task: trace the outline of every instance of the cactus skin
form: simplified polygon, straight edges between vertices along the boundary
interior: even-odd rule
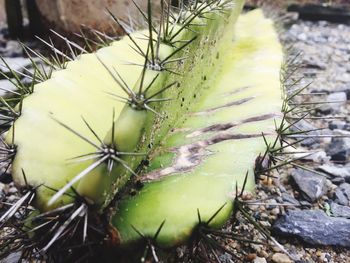
[[[74,184],[75,191],[91,206],[101,213],[117,194],[124,194],[117,202],[116,210],[108,221],[118,237],[119,244],[126,245],[141,240],[139,232],[148,237],[153,237],[160,225],[165,222],[157,238],[157,243],[162,246],[175,246],[189,239],[199,223],[198,216],[206,223],[218,210],[217,215],[210,222],[210,227],[220,227],[231,215],[236,184],[240,189],[248,171],[247,192],[254,189],[254,161],[266,148],[262,135],[269,141],[275,138],[275,120],[280,118],[282,100],[280,92],[280,67],[282,63],[282,50],[270,20],[266,20],[259,10],[243,16],[234,35],[234,24],[243,5],[243,0],[237,0],[222,13],[206,9],[205,15],[196,16],[184,31],[180,25],[175,25],[171,44],[171,34],[163,39],[159,47],[159,60],[172,56],[171,70],[156,70],[148,63],[146,69],[125,62],[143,65],[146,59],[138,53],[145,53],[149,59],[151,51],[148,39],[155,33],[151,30],[133,33],[131,37],[137,40],[137,49],[132,40],[126,37],[95,53],[82,55],[75,61],[68,63],[66,69],[54,72],[51,79],[35,86],[34,93],[24,99],[22,114],[7,134],[6,141],[17,146],[17,152],[12,166],[14,182],[24,188],[26,183],[36,189],[35,207],[44,212],[79,200],[65,194],[50,204],[57,190],[64,188],[68,182],[87,169],[92,168],[84,177]],[[93,153],[102,154],[95,149],[102,145],[111,150],[130,153],[121,156],[111,169],[104,155],[77,162],[70,159]],[[126,97],[124,84],[137,95],[154,96],[162,103],[155,103],[148,109],[133,102],[120,102],[116,97]],[[126,185],[134,183],[130,178],[144,182],[143,188],[132,197],[124,192]],[[136,175],[142,159],[147,158],[150,164]],[[68,189],[67,193],[72,194],[74,190]],[[153,35],[153,39],[152,44],[158,36]]]
[[[197,208],[203,222],[208,221],[222,205],[226,204],[210,224],[211,227],[219,227],[227,220],[231,213],[236,184],[241,188],[248,170],[248,180],[245,190],[251,192],[254,188],[254,165],[256,157],[265,151],[266,146],[261,135],[263,131],[268,142],[276,138],[274,121],[279,119],[282,101],[280,86],[280,70],[283,60],[283,52],[271,20],[264,18],[261,11],[254,11],[241,16],[237,25],[234,41],[222,46],[220,51],[221,69],[219,73],[209,75],[207,80],[211,86],[192,107],[193,111],[180,118],[172,130],[164,139],[161,148],[157,150],[150,162],[148,171],[143,175],[145,186],[137,195],[122,201],[111,222],[119,232],[122,243],[129,243],[141,239],[135,228],[145,236],[153,237],[161,223],[166,221],[156,240],[159,245],[170,246],[181,243],[188,239],[198,224]]]
[[[140,162],[141,157],[129,154],[119,156],[124,164],[119,163],[113,164],[113,171],[108,172],[108,164],[91,155],[74,162],[74,158],[83,157],[87,154],[101,154],[96,149],[103,139],[105,144],[120,152],[137,153],[148,152],[148,145],[157,146],[176,121],[189,107],[191,100],[184,101],[180,98],[192,98],[194,94],[201,95],[202,76],[209,74],[215,62],[217,45],[227,29],[231,32],[233,28],[224,27],[221,21],[229,18],[234,23],[242,7],[242,1],[236,1],[234,5],[226,6],[226,2],[216,0],[209,4],[199,4],[198,10],[181,14],[183,20],[188,23],[183,31],[181,25],[175,24],[173,30],[163,36],[160,44],[148,45],[158,38],[152,30],[133,33],[130,40],[127,36],[121,41],[114,42],[111,46],[99,50],[94,54],[83,54],[76,61],[68,62],[65,70],[54,72],[49,80],[35,86],[34,93],[24,99],[22,105],[23,109],[22,114],[15,122],[15,138],[10,130],[5,140],[17,146],[17,152],[13,164],[13,178],[17,185],[24,187],[26,182],[33,187],[37,187],[36,205],[40,210],[45,211],[74,201],[71,196],[64,195],[58,199],[54,189],[60,189],[78,175],[90,169],[89,173],[73,185],[78,194],[100,210],[104,208],[129,179]],[[172,100],[147,106],[155,108],[147,111],[130,103],[125,104],[113,98],[127,97],[125,93],[126,88],[137,94],[139,90],[147,91],[146,97],[156,94],[155,99],[170,99]],[[144,58],[140,53],[146,54],[148,61],[147,70],[128,63],[144,65]],[[224,15],[215,10],[211,11],[212,6],[216,7],[223,3]],[[202,67],[195,66],[201,59]],[[158,64],[158,60],[164,61],[164,65]],[[66,192],[72,194],[72,190],[68,188]],[[160,112],[161,118],[153,112]],[[137,46],[132,43],[136,38]],[[25,170],[26,180],[22,177]],[[27,134],[31,134],[30,141]]]
[[[125,50],[129,43],[125,41],[100,50],[95,54],[83,55],[76,61],[68,63],[67,69],[55,72],[51,79],[36,86],[33,94],[24,99],[22,115],[14,124],[15,130],[14,142],[18,149],[13,164],[13,178],[17,185],[25,185],[22,172],[24,169],[29,184],[35,187],[41,184],[58,189],[77,174],[88,166],[90,162],[69,163],[68,159],[96,151],[93,147],[57,123],[53,118],[57,119],[96,143],[99,143],[83,122],[82,117],[91,125],[97,134],[103,138],[111,128],[113,111],[117,115],[125,105],[108,97],[105,92],[111,92],[123,95],[122,90],[117,87],[114,81],[98,60],[97,55],[108,65],[134,57],[136,61],[142,61],[132,52],[126,53]],[[38,187],[37,192],[36,206],[42,210],[48,210],[47,203],[54,192],[48,188]],[[131,82],[135,79],[134,74],[140,74],[141,70],[137,68],[131,73],[120,64],[119,70],[126,80]],[[102,168],[94,172],[95,176],[103,176],[106,171]],[[70,198],[65,196],[62,200],[61,206],[67,202],[71,202]],[[12,142],[12,133],[11,130],[6,138],[8,142]],[[96,192],[100,192],[92,195],[101,195],[101,190],[96,187]]]

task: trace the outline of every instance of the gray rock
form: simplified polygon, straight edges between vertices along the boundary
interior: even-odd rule
[[[341,185],[339,184],[345,183],[345,179],[341,177],[334,177],[336,178],[332,178],[331,181],[331,182],[336,185]]]
[[[346,130],[350,131],[350,124],[347,123],[347,122],[339,120],[334,120],[329,123],[329,129],[334,130],[338,129],[342,130]]]
[[[324,62],[318,58],[313,56],[306,56],[303,58],[303,62],[307,65],[305,66],[309,68],[325,70],[327,67],[327,63]]]
[[[347,94],[344,92],[334,92],[336,93],[332,93],[326,97],[326,101],[329,103],[323,105],[320,107],[319,107],[318,111],[324,114],[337,113],[339,113],[342,106],[346,103],[347,99]]]
[[[325,163],[329,161],[330,159],[329,155],[328,157],[325,151],[321,150],[315,152],[310,154],[311,153],[301,154],[295,154],[295,157],[298,158],[302,158],[303,160],[310,161],[317,163]]]
[[[346,183],[343,183],[337,188],[334,194],[334,199],[338,204],[345,205],[349,205],[350,201],[350,184]]]
[[[334,202],[332,202],[330,206],[331,210],[333,216],[338,217],[350,218],[350,207],[348,206],[346,206],[340,205]]]
[[[327,154],[331,156],[331,160],[343,162],[347,160],[349,158],[350,152],[350,138],[345,138],[347,137],[341,138],[339,138],[333,137],[331,141],[331,142],[326,149]]]
[[[347,100],[350,100],[350,87],[349,87],[344,91],[347,95]]]
[[[6,79],[2,79],[4,80],[0,80],[0,95],[1,97],[5,96],[13,91],[17,90],[17,87],[12,83],[8,80]]]
[[[256,257],[253,262],[254,263],[267,263],[266,259],[261,257]]]
[[[282,198],[284,202],[292,204],[298,206],[300,205],[299,201],[297,200],[292,196],[286,193],[283,193],[282,196]]]
[[[14,252],[9,254],[7,257],[0,261],[0,263],[16,263],[21,262],[22,252],[18,251],[20,252]]]
[[[348,205],[349,203],[349,202],[346,196],[340,188],[337,188],[334,194],[334,199],[336,203],[343,205]]]
[[[350,181],[350,167],[345,166],[333,165],[327,164],[325,164],[318,167],[318,170],[320,170],[334,177],[339,177],[344,178],[344,181]]]
[[[344,193],[350,201],[350,184],[346,183],[343,184],[342,183],[339,187]]]
[[[301,201],[300,202],[301,207],[305,209],[306,208],[311,208],[312,206],[312,204],[310,202],[303,200]]]
[[[307,121],[302,119],[302,120],[299,121],[294,124],[290,127],[290,130],[294,132],[305,131],[310,130],[314,130],[317,128],[311,124],[311,123]]]
[[[15,71],[23,72],[23,68],[24,68],[28,66],[32,64],[31,63],[30,59],[21,57],[17,57],[11,58],[8,57],[4,58],[9,67]],[[0,61],[0,71],[1,71],[6,74],[10,74],[10,71],[4,63],[3,61]]]
[[[311,202],[315,202],[316,201],[325,194],[327,193],[326,178],[308,171],[306,171],[302,169],[297,168],[296,170],[295,168],[292,174],[292,177],[296,185],[302,194],[304,198]]]
[[[274,224],[272,230],[274,235],[287,236],[292,236],[298,238],[307,243],[313,245],[318,245],[350,247],[350,220],[345,218],[331,217],[327,216],[323,211],[319,210],[292,210],[278,219]]]
[[[10,40],[8,40],[5,48],[1,49],[2,56],[7,57],[14,57],[23,56],[23,49],[21,45],[18,41]]]
[[[309,131],[305,134],[312,135],[319,135],[319,130],[309,122],[305,120],[301,120],[297,122],[290,127],[290,132],[296,132],[305,131]],[[320,143],[320,139],[316,137],[307,139],[301,141],[300,145],[306,147],[319,148],[318,145]]]

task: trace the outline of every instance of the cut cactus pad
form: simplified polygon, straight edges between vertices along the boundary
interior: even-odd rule
[[[84,217],[83,240],[87,238],[88,212],[95,221],[104,222],[109,236],[115,237],[113,244],[128,246],[146,238],[153,238],[157,245],[170,247],[183,243],[192,237],[200,225],[216,229],[226,222],[232,213],[238,191],[254,191],[257,160],[270,143],[276,145],[276,127],[282,120],[281,107],[284,101],[280,78],[283,52],[272,21],[264,17],[262,11],[256,10],[240,16],[236,23],[243,6],[243,0],[229,1],[216,0],[204,1],[191,1],[187,6],[180,1],[179,8],[171,7],[161,0],[162,13],[155,23],[152,18],[152,6],[149,0],[147,13],[140,10],[147,29],[130,33],[124,28],[124,24],[111,14],[112,20],[125,31],[126,36],[92,53],[83,52],[62,65],[63,69],[54,71],[50,78],[33,86],[33,92],[21,94],[19,103],[14,107],[2,100],[8,112],[16,115],[10,128],[6,134],[4,143],[11,153],[13,180],[25,193],[22,199],[0,219],[1,224],[15,214],[16,210],[28,201],[37,209],[35,216],[31,214],[33,232],[44,227],[52,227],[53,238],[38,242],[45,253],[56,242],[73,222]],[[60,220],[49,219],[40,225],[33,220],[58,212]],[[60,211],[74,211],[69,214]]]
[[[254,168],[257,156],[267,150],[262,134],[271,142],[276,138],[274,121],[280,122],[282,99],[280,81],[280,69],[283,62],[283,53],[272,21],[265,18],[259,9],[240,16],[233,41],[226,42],[218,51],[219,66],[206,76],[206,88],[200,99],[194,100],[190,110],[178,120],[152,156],[148,170],[141,177],[145,184],[142,190],[135,196],[122,201],[115,215],[112,219],[112,224],[118,229],[122,242],[130,242],[141,238],[134,228],[144,235],[152,238],[163,221],[165,221],[156,241],[166,246],[179,243],[189,238],[199,222],[198,212],[202,222],[206,222],[224,205],[218,214],[211,221],[211,227],[219,227],[229,218],[236,193],[236,183],[240,189],[248,171],[248,180],[245,191],[253,191],[255,183]]]

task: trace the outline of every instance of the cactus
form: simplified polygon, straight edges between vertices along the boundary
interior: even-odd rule
[[[146,238],[153,238],[159,246],[171,247],[189,240],[200,224],[213,229],[222,226],[233,212],[235,195],[244,190],[252,192],[254,188],[258,156],[266,151],[266,145],[276,144],[276,124],[282,121],[281,106],[283,99],[280,88],[280,68],[283,61],[283,53],[271,21],[265,18],[259,10],[241,16],[239,23],[234,27],[244,1],[211,0],[207,1],[194,1],[174,9],[161,2],[163,12],[157,24],[152,19],[152,7],[149,0],[147,12],[140,11],[146,22],[148,29],[129,33],[124,24],[111,14],[112,18],[127,34],[122,40],[113,42],[95,52],[87,54],[84,49],[74,44],[83,54],[69,58],[69,62],[59,63],[59,59],[49,62],[55,70],[49,76],[38,69],[36,82],[43,80],[29,89],[21,86],[17,99],[3,100],[3,107],[13,122],[5,137],[5,150],[12,160],[12,176],[17,186],[26,192],[17,204],[1,217],[2,224],[10,219],[24,203],[30,203],[39,211],[38,215],[28,214],[34,229],[39,227],[33,218],[65,211],[71,211],[42,249],[47,252],[72,222],[90,213],[102,218],[108,210],[108,231],[118,245],[128,245]],[[84,229],[84,241],[86,237],[86,223]]]
[[[242,189],[246,173],[248,174],[245,190],[254,191],[254,164],[258,154],[265,151],[266,147],[262,135],[271,143],[276,138],[274,120],[280,120],[281,100],[279,72],[283,57],[282,50],[270,20],[264,19],[260,11],[255,11],[242,17],[236,29],[235,41],[228,43],[217,53],[223,66],[219,72],[212,71],[206,81],[209,86],[198,100],[193,101],[189,111],[179,119],[154,153],[142,178],[146,185],[136,195],[121,202],[118,211],[112,219],[112,223],[119,230],[122,240],[128,242],[139,238],[138,233],[132,228],[134,227],[147,236],[152,236],[163,221],[166,221],[157,240],[165,246],[181,242],[189,238],[198,222],[198,213],[203,222],[210,222],[211,227],[219,227],[227,220],[231,213],[236,184]],[[222,208],[215,218],[210,219],[221,206]],[[253,26],[258,20],[259,28]]]

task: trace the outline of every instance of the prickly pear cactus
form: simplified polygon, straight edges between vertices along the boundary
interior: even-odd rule
[[[222,226],[231,215],[235,198],[241,190],[253,191],[258,156],[266,151],[266,145],[275,142],[277,125],[281,120],[280,68],[283,61],[283,53],[271,21],[265,18],[260,10],[241,16],[236,26],[236,22],[244,1],[209,0],[180,3],[179,8],[171,7],[161,0],[162,10],[160,21],[153,21],[150,2],[146,13],[141,11],[148,29],[129,33],[124,24],[111,14],[115,23],[124,28],[126,36],[90,54],[75,43],[67,42],[71,48],[79,51],[60,66],[51,62],[55,71],[48,77],[37,68],[41,82],[34,85],[30,91],[21,86],[18,98],[9,102],[3,99],[3,108],[13,117],[10,128],[5,135],[4,148],[12,161],[12,176],[15,183],[25,193],[19,202],[0,218],[2,225],[13,218],[23,204],[31,204],[38,212],[28,214],[34,234],[52,226],[52,235],[38,241],[41,251],[48,252],[74,222],[83,218],[83,241],[88,237],[89,212],[104,222],[114,245],[127,245],[149,238],[164,247],[171,247],[189,240],[200,224],[213,229]],[[57,215],[58,220],[35,222],[48,215]]]

